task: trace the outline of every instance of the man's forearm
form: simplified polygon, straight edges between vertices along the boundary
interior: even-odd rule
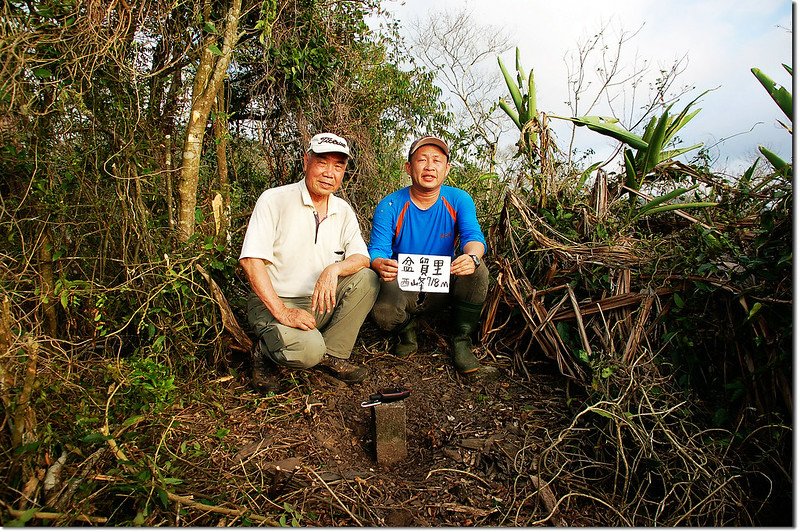
[[[253,291],[261,300],[273,316],[278,316],[285,307],[283,302],[278,295],[273,286],[266,268],[266,264],[263,259],[253,258],[244,258],[239,261],[243,268]]]
[[[362,269],[370,267],[369,257],[359,254],[355,254],[348,257],[342,262],[338,263],[339,268],[339,277],[343,277],[354,274]]]
[[[463,246],[464,254],[475,255],[482,259],[485,252],[484,245],[480,242],[472,241],[468,242]]]

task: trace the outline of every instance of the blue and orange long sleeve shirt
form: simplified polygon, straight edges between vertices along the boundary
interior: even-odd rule
[[[405,253],[431,255],[441,255],[454,257],[461,253],[456,248],[457,242],[462,249],[466,243],[476,241],[482,243],[486,249],[486,242],[477,219],[475,203],[468,193],[459,188],[442,185],[438,201],[426,210],[420,209],[411,201],[410,187],[403,188],[384,197],[377,206],[374,214],[369,245],[370,261],[380,258],[397,259],[398,253]]]

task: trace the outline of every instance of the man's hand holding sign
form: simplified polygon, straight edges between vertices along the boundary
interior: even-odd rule
[[[406,254],[400,253],[398,257],[398,283],[401,290],[413,292],[432,292],[449,293],[451,266],[451,257],[447,256],[428,255]]]

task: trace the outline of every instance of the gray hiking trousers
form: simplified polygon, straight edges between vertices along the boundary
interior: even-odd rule
[[[339,280],[336,292],[336,303],[333,311],[322,314],[318,312],[314,313],[318,328],[307,331],[282,325],[276,320],[255,293],[251,292],[247,302],[247,317],[252,331],[258,338],[258,349],[263,356],[267,357],[279,365],[300,369],[309,368],[319,363],[325,354],[344,359],[349,358],[361,327],[377,298],[379,282],[377,274],[368,267]],[[304,309],[311,313],[311,296],[306,297],[282,298],[287,307]]]
[[[384,331],[394,331],[402,327],[415,316],[433,312],[446,310],[448,305],[457,302],[482,305],[487,297],[489,278],[489,271],[483,261],[473,274],[465,276],[450,276],[451,293],[433,293],[409,292],[401,290],[396,279],[390,282],[380,281],[380,291],[372,311],[372,317],[376,324]]]

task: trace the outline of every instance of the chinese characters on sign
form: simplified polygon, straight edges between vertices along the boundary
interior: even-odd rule
[[[445,293],[449,292],[451,256],[405,254],[400,253],[398,257],[398,283],[401,290],[419,292],[438,292]]]

